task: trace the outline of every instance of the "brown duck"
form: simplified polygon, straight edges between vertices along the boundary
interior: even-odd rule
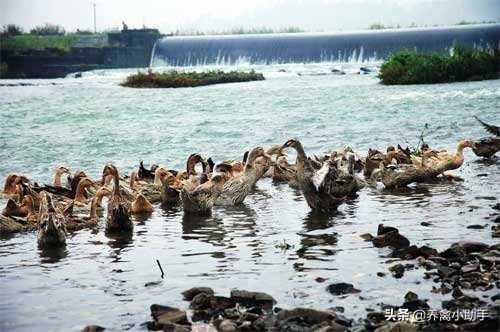
[[[112,193],[108,203],[108,207],[106,227],[106,233],[125,232],[131,232],[133,229],[133,224],[131,218],[130,204],[122,195],[120,189],[120,178],[116,166],[109,164],[103,168],[103,178],[109,175],[112,176],[114,185]]]
[[[65,218],[61,212],[54,208],[50,194],[43,192],[40,208],[38,224],[38,243],[39,247],[65,246],[66,242],[66,233]]]
[[[293,147],[297,152],[296,167],[297,165],[297,177],[300,189],[312,211],[327,212],[335,211],[340,204],[344,202],[347,197],[354,195],[359,188],[356,180],[352,175],[346,174],[340,175],[334,162],[329,159],[323,164],[319,170],[316,170],[307,156],[301,143],[295,139],[291,139],[283,145],[284,148]]]
[[[257,182],[266,172],[270,166],[270,162],[271,156],[266,153],[262,147],[256,147],[250,151],[243,172],[231,178],[226,182],[225,182],[220,195],[217,200],[217,205],[234,205],[241,204]],[[258,160],[259,156],[263,159]]]

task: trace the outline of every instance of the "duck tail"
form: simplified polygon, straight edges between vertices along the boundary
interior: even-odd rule
[[[474,118],[490,133],[498,137],[500,137],[500,127],[488,124],[483,121],[476,116],[474,114]]]

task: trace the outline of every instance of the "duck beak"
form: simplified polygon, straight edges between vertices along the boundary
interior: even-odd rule
[[[268,159],[272,159],[272,156],[267,153],[268,152],[263,152],[262,156]]]

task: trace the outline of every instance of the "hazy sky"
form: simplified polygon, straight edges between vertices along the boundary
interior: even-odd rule
[[[276,28],[296,26],[309,30],[338,30],[361,29],[378,22],[387,25],[408,25],[414,22],[420,25],[453,24],[462,20],[475,21],[498,21],[500,17],[500,0],[144,0],[139,1],[125,0],[0,0],[0,24],[15,23],[28,30],[34,26],[48,22],[62,24],[68,31],[93,28],[92,3],[97,3],[97,30],[120,26],[123,19],[130,28],[146,26],[159,28],[162,32],[167,33],[178,28],[182,30],[225,30],[237,27],[259,27],[264,26]]]

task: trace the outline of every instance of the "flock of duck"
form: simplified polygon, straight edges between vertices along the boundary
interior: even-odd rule
[[[381,182],[388,189],[404,187],[411,183],[429,181],[439,177],[457,179],[450,171],[461,167],[464,161],[464,148],[471,148],[478,156],[490,158],[500,150],[500,127],[487,124],[477,119],[494,136],[476,141],[463,140],[458,143],[456,153],[431,149],[425,144],[416,151],[390,146],[385,153],[370,149],[366,157],[362,158],[349,147],[323,156],[308,156],[299,140],[291,139],[284,144],[266,149],[257,146],[244,154],[242,161],[226,161],[215,164],[211,158],[206,159],[196,153],[189,156],[184,170],[176,170],[160,165],[153,165],[147,170],[141,161],[138,168],[129,176],[121,176],[117,167],[111,164],[105,165],[100,180],[92,180],[82,170],[72,174],[64,165],[56,167],[52,185],[40,185],[21,174],[11,174],[6,177],[3,194],[8,200],[0,216],[0,233],[13,232],[25,230],[38,230],[38,246],[65,246],[67,232],[97,225],[104,197],[108,199],[105,233],[130,233],[134,226],[131,216],[135,214],[149,214],[153,212],[155,202],[167,206],[182,206],[185,214],[209,215],[214,205],[237,205],[242,203],[260,178],[269,177],[278,182],[284,182],[301,191],[311,210],[323,213],[333,212],[342,203],[355,196],[360,189],[367,185],[375,185]],[[287,161],[287,148],[296,149],[296,163]],[[62,184],[62,176],[67,174],[67,184]],[[201,163],[201,171],[196,169]]]

